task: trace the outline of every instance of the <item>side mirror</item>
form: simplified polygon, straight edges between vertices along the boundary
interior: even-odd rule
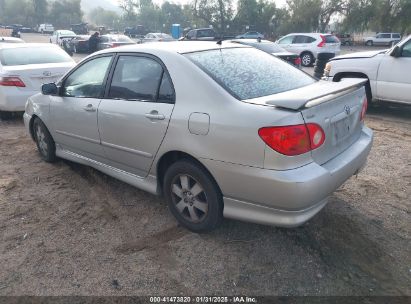
[[[41,90],[43,95],[57,95],[58,93],[58,88],[56,84],[54,83],[50,83],[42,85]]]
[[[402,51],[400,47],[399,46],[395,46],[393,50],[392,49],[390,56],[391,54],[391,56],[396,58],[401,57],[401,53]]]

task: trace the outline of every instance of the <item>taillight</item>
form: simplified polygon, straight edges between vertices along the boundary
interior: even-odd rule
[[[294,59],[294,64],[298,66],[302,65],[301,64],[301,59],[302,58],[298,57]]]
[[[19,87],[25,87],[25,85],[23,81],[18,77],[0,77],[0,86],[4,86]]]
[[[320,36],[322,40],[318,45],[318,47],[324,47],[324,46],[326,42],[326,40],[324,36],[322,35],[320,35]]]
[[[306,153],[319,147],[325,142],[325,134],[322,128],[316,124],[309,123],[309,124],[275,127],[269,127],[261,128],[258,133],[261,138],[269,147],[282,154],[289,156],[294,156]]]
[[[364,97],[362,108],[360,116],[360,121],[363,121],[365,118],[368,106],[368,101],[367,97]]]

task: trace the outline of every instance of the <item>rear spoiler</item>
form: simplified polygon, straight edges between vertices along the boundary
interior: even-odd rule
[[[270,96],[259,98],[258,101],[254,102],[250,100],[250,103],[264,104],[286,109],[295,110],[299,110],[303,108],[309,108],[355,91],[361,88],[367,81],[367,79],[349,78],[341,80],[340,82],[330,82],[321,80],[313,84],[304,87]]]

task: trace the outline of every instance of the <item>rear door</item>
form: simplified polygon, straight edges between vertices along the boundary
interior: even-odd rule
[[[411,39],[402,46],[401,56],[397,58],[386,54],[382,60],[379,69],[377,79],[377,98],[384,100],[404,102],[411,103],[411,71]]]
[[[90,59],[82,64],[69,74],[63,82],[61,87],[59,96],[51,96],[50,108],[51,124],[53,136],[57,144],[66,150],[70,151],[97,161],[104,162],[104,152],[100,142],[100,137],[98,132],[97,119],[98,107],[103,96],[107,77],[113,56],[111,54]]]
[[[166,133],[174,106],[174,90],[169,76],[162,63],[152,57],[141,55],[132,54],[128,55],[122,55],[118,57],[116,66],[112,74],[111,83],[106,92],[105,96],[100,105],[98,115],[98,123],[101,140],[105,153],[109,160],[111,165],[122,170],[144,177],[148,174],[150,167]]]

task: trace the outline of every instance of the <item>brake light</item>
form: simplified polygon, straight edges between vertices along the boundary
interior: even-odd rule
[[[275,127],[269,127],[261,128],[258,133],[262,140],[270,147],[274,150],[282,154],[289,156],[294,156],[303,154],[318,148],[325,142],[325,134],[322,128],[316,124],[309,123],[309,124]]]
[[[20,87],[25,87],[25,85],[23,81],[18,77],[0,77],[0,86]]]
[[[301,64],[301,59],[302,58],[298,57],[294,59],[294,64],[298,66],[302,65]]]
[[[366,114],[368,106],[368,101],[367,97],[364,97],[364,99],[361,112],[360,117],[360,121],[364,121]]]
[[[114,48],[120,46],[120,45],[116,43],[113,43],[109,45],[110,48]]]
[[[324,47],[324,46],[326,42],[326,40],[324,36],[322,35],[320,35],[320,36],[322,40],[318,45],[318,47]]]

